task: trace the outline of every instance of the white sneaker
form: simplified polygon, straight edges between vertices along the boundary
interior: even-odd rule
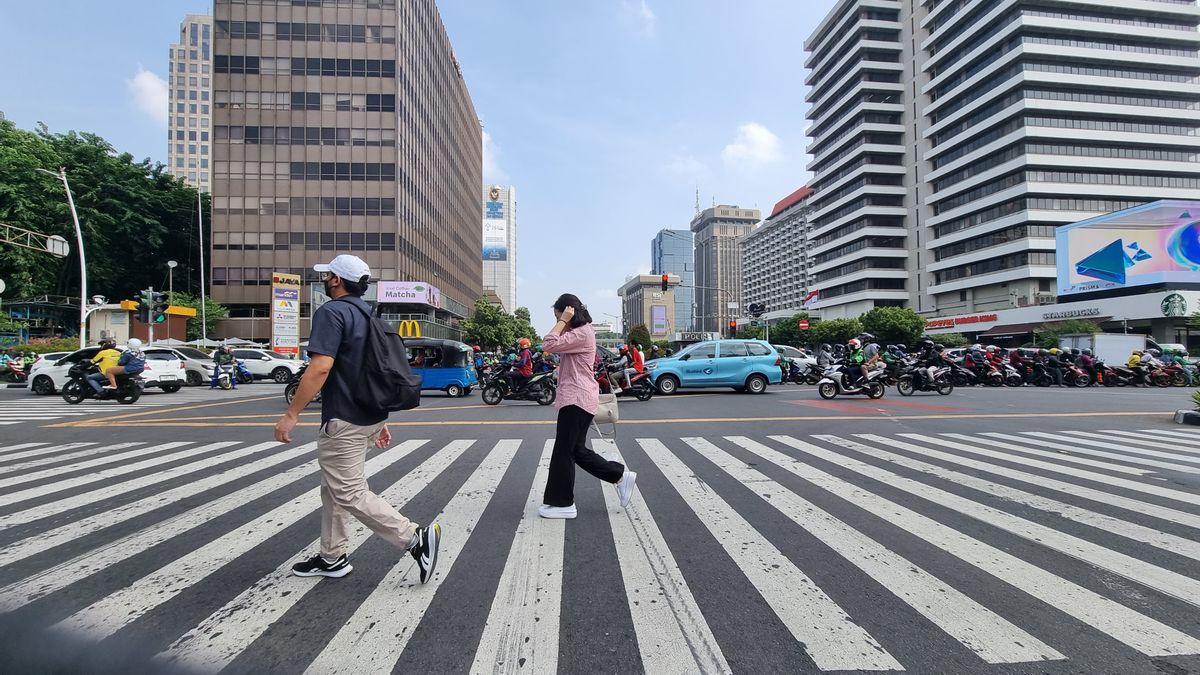
[[[568,507],[556,507],[543,504],[538,510],[539,517],[550,519],[573,519],[577,517],[577,510],[574,504]]]
[[[616,485],[620,500],[620,506],[625,509],[631,500],[634,492],[637,473],[626,469],[623,474],[620,480]]]

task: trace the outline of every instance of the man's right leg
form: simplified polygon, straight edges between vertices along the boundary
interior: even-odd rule
[[[86,381],[97,394],[102,393],[103,389],[101,384],[106,378],[104,374],[100,373],[92,373],[87,376]]]

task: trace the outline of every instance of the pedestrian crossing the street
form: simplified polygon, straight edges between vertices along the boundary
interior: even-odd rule
[[[275,387],[262,387],[256,391],[251,386],[232,391],[214,392],[206,387],[188,387],[173,393],[148,390],[134,403],[125,405],[112,401],[98,401],[89,399],[75,405],[66,402],[59,396],[38,396],[24,393],[17,397],[0,399],[0,427],[25,424],[41,425],[58,421],[67,421],[99,415],[117,415],[143,409],[203,403],[216,403],[236,397],[277,394],[280,390]]]
[[[596,450],[638,471],[638,491],[623,509],[614,489],[580,472],[576,480],[577,520],[538,518],[553,442],[545,438],[412,438],[369,454],[365,469],[372,488],[418,523],[440,522],[444,535],[437,570],[429,584],[419,585],[414,562],[356,523],[348,548],[355,572],[340,580],[293,577],[290,565],[318,552],[320,498],[314,445],[226,440],[29,442],[0,448],[0,651],[8,666],[77,668],[103,652],[105,668],[139,671],[365,673],[404,671],[494,673],[614,672],[679,673],[770,672],[1195,672],[1200,669],[1200,432],[1165,428],[1052,432],[633,436],[592,441]]]

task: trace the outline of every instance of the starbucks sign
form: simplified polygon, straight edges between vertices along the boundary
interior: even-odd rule
[[[1167,317],[1182,317],[1187,315],[1187,303],[1185,298],[1181,295],[1177,293],[1173,293],[1166,296],[1162,301],[1160,306],[1163,315]]]

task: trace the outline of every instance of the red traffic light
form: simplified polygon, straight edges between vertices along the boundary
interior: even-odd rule
[[[664,292],[668,290],[669,274],[661,274],[661,290]]]

